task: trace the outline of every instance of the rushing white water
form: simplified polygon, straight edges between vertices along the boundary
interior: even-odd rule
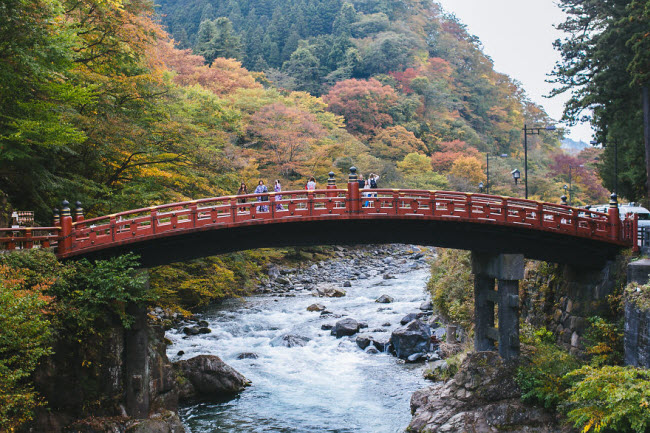
[[[419,306],[426,298],[424,290],[429,273],[426,266],[396,275],[396,279],[384,280],[379,274],[368,279],[353,281],[344,298],[317,298],[305,292],[294,297],[259,296],[230,301],[203,315],[201,319],[208,321],[213,333],[188,337],[178,330],[167,332],[173,343],[167,351],[171,360],[186,359],[202,354],[215,354],[253,382],[238,398],[225,402],[196,404],[182,408],[181,418],[192,433],[220,432],[353,433],[401,433],[410,421],[409,398],[414,391],[427,385],[422,377],[423,364],[405,364],[389,354],[369,354],[359,349],[355,342],[356,336],[337,339],[320,328],[324,324],[334,324],[339,318],[324,318],[317,312],[308,312],[305,308],[314,303],[321,303],[334,313],[369,323],[369,330],[385,329],[386,339],[405,314],[419,311]],[[303,336],[312,339],[303,347],[272,346],[272,339],[288,334]],[[389,294],[395,301],[389,304],[379,304],[374,301],[383,294]],[[243,352],[254,352],[258,359],[236,359]],[[184,350],[182,358],[175,354]],[[390,321],[391,326],[381,326]]]

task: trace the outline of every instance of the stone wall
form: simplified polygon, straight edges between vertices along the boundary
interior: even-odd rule
[[[48,404],[38,410],[32,424],[26,431],[55,433],[83,431],[87,432],[120,431],[128,423],[143,423],[145,418],[152,417],[154,423],[164,423],[177,426],[163,431],[183,431],[175,411],[178,406],[178,391],[172,366],[166,355],[163,329],[148,325],[146,311],[142,308],[137,314],[135,322],[129,331],[125,329],[119,320],[114,320],[91,341],[76,342],[65,339],[55,342],[53,355],[41,363],[34,376],[35,388]],[[109,424],[123,426],[112,431]]]
[[[643,259],[630,263],[627,269],[627,275],[628,283],[633,284],[626,290],[625,299],[625,332],[624,336],[625,354],[625,364],[639,367],[650,368],[650,290],[642,285],[648,285],[650,270],[650,259]]]
[[[620,294],[625,284],[625,273],[626,259],[622,257],[616,261],[610,262],[601,269],[592,269],[530,261],[526,267],[526,276],[520,287],[520,299],[521,317],[527,322],[537,327],[545,327],[556,335],[559,344],[572,353],[578,355],[582,354],[584,349],[583,340],[589,324],[588,319],[593,316],[611,317],[613,299],[609,296]]]
[[[626,302],[625,307],[625,364],[645,368],[650,368],[650,310],[643,310],[632,302]]]

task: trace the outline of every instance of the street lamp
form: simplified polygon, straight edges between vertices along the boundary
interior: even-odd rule
[[[571,206],[572,204],[572,168],[584,167],[583,163],[575,167],[569,164],[569,183],[568,190],[569,198],[568,205]],[[566,190],[568,185],[564,185],[564,189]]]
[[[490,178],[489,173],[489,164],[490,156],[487,152],[486,155],[486,186],[485,184],[486,192],[489,194],[491,184],[489,178]],[[508,154],[502,154],[498,155],[493,155],[492,158],[499,158],[499,157],[503,158],[508,157]]]
[[[615,172],[614,193],[618,195],[618,159],[617,142],[618,141],[614,140],[614,150],[615,156],[614,154],[615,159],[614,166]],[[589,142],[593,146],[602,144],[598,142],[593,140]],[[603,147],[606,147],[606,144],[603,144]]]
[[[517,185],[519,178],[520,180],[521,175],[520,171],[517,169],[513,169],[515,170],[512,170],[511,174],[515,182],[515,185]]]
[[[524,158],[525,158],[524,164],[525,164],[524,168],[525,184],[525,198],[528,199],[528,184],[527,161],[527,135],[540,135],[541,130],[550,131],[555,131],[556,129],[555,125],[550,125],[543,127],[528,127],[525,123],[524,128],[524,148],[525,154]]]

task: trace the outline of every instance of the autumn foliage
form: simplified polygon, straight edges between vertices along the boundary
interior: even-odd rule
[[[390,113],[398,100],[398,95],[392,87],[383,85],[375,79],[363,80],[351,79],[336,83],[329,92],[323,98],[332,112],[344,116],[348,130],[353,133],[357,133],[363,136],[369,136],[378,132],[380,128],[393,124],[394,120]]]

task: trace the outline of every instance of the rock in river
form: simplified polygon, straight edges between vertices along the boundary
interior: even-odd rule
[[[323,311],[327,308],[324,305],[315,303],[307,307],[307,311],[314,312],[318,312]]]
[[[355,320],[351,318],[346,318],[337,322],[332,330],[332,335],[336,335],[336,338],[340,338],[344,336],[349,336],[353,335],[357,333],[359,329],[359,323]]]
[[[410,356],[417,353],[427,352],[429,348],[431,331],[429,326],[423,323],[419,320],[413,320],[406,325],[394,330],[391,336],[390,342],[397,357],[402,359],[406,359]]]
[[[385,294],[381,296],[374,302],[381,303],[391,303],[395,300],[393,298]]]
[[[409,313],[400,320],[400,324],[403,325],[405,325],[414,320],[418,318],[418,315],[415,313]]]
[[[290,334],[287,334],[280,337],[273,339],[269,344],[274,347],[280,346],[284,346],[288,348],[305,346],[310,340],[310,338],[302,336]]]
[[[250,381],[231,367],[222,361],[219,357],[212,355],[201,355],[190,359],[180,361],[174,364],[175,369],[187,380],[181,381],[179,392],[179,399],[204,398],[209,397],[220,398],[233,396],[240,392],[246,387],[250,385]]]
[[[317,291],[318,296],[323,297],[332,297],[336,298],[345,296],[346,294],[347,293],[343,290],[338,288],[332,287],[327,287],[323,288],[318,288]]]

